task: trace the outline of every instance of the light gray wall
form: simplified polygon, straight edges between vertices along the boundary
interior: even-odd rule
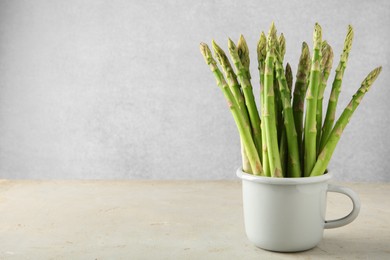
[[[201,56],[198,49],[199,42],[214,39],[225,47],[228,35],[236,41],[240,33],[245,34],[255,60],[255,46],[261,30],[267,31],[272,19],[287,38],[286,60],[291,62],[295,74],[301,43],[304,39],[311,44],[313,24],[317,21],[322,25],[324,38],[333,46],[337,63],[348,23],[355,27],[355,39],[346,74],[339,104],[344,107],[367,73],[376,66],[383,65],[383,72],[347,127],[332,160],[331,167],[339,180],[390,181],[389,97],[390,99],[389,53],[390,1],[385,1],[184,1],[111,1],[1,1],[0,3],[0,178],[118,178],[213,179],[235,178],[235,169],[240,165],[239,138],[233,120],[223,98]],[[256,64],[252,63],[253,84],[257,85]]]

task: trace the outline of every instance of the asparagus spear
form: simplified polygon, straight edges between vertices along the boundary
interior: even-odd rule
[[[228,82],[228,84],[233,95],[238,104],[239,109],[244,118],[246,125],[250,124],[249,122],[248,113],[246,109],[244,98],[241,92],[239,82],[238,84],[237,78],[231,65],[225,53],[213,39],[212,44],[217,60],[221,66],[224,72]],[[243,144],[242,137],[241,140],[241,147],[242,163],[243,171],[247,173],[252,173],[252,170]]]
[[[291,177],[301,177],[301,172],[299,152],[297,136],[291,103],[291,94],[288,86],[283,67],[281,62],[281,58],[279,55],[278,58],[275,62],[276,66],[277,77],[279,84],[280,91],[282,102],[283,107],[284,125],[286,135],[289,158],[288,158],[291,163]]]
[[[242,89],[251,124],[254,139],[257,150],[260,155],[262,147],[261,140],[261,131],[260,126],[261,122],[259,116],[252,90],[252,86],[250,81],[248,77],[247,69],[244,67],[238,54],[238,49],[235,45],[233,41],[229,38],[228,43],[229,51],[237,71],[237,76],[241,84]]]
[[[322,125],[323,95],[326,87],[333,61],[333,51],[330,45],[325,41],[322,44],[322,48],[321,71],[322,69],[321,76],[321,81],[319,89],[319,92],[317,100],[317,111],[316,115],[317,133],[317,156],[320,150],[321,131]]]
[[[260,77],[260,92],[261,110],[262,116],[261,127],[262,149],[262,161],[264,174],[267,176],[271,176],[269,167],[268,150],[267,146],[265,130],[264,115],[265,108],[264,93],[264,77],[265,69],[266,47],[266,37],[264,33],[265,32],[262,32],[257,46],[258,66],[259,73]]]
[[[275,49],[277,44],[276,29],[273,22],[268,34],[267,45],[267,53],[265,62],[264,83],[264,100],[265,105],[264,118],[265,124],[266,138],[268,150],[268,154],[271,176],[274,177],[282,177],[280,157],[278,146],[278,142],[276,128],[275,102],[274,95],[274,89],[273,85],[274,79],[274,64],[276,57],[276,51]]]
[[[298,66],[295,85],[294,89],[293,102],[293,110],[294,120],[296,128],[298,140],[298,144],[301,161],[301,168],[303,168],[303,124],[304,104],[307,87],[308,80],[310,69],[310,53],[309,48],[306,42],[302,42],[302,49]]]
[[[275,69],[274,76],[274,88],[275,106],[276,122],[278,141],[280,144],[281,140],[282,132],[284,127],[282,113],[283,109],[282,100],[280,93],[278,80],[276,76],[276,71]],[[285,39],[283,33],[278,37],[280,38],[276,41],[276,45],[275,49],[277,54],[282,60],[283,65],[283,61],[286,50],[286,44]]]
[[[291,160],[288,160],[288,150],[287,143],[286,128],[284,127],[282,128],[281,139],[279,149],[280,156],[283,176],[288,177],[292,176],[291,175]],[[285,76],[289,92],[289,96],[290,104],[291,106],[291,101],[292,81],[292,72],[289,63],[287,63],[285,71]],[[283,110],[283,118],[285,117],[285,114]],[[281,56],[284,56],[284,53],[281,53]],[[280,37],[279,39],[279,44],[280,42]],[[285,118],[283,121],[284,122]]]
[[[207,44],[201,42],[200,47],[200,51],[204,58],[206,63],[210,68],[213,73],[216,80],[217,84],[222,91],[227,101],[228,105],[236,123],[241,138],[242,138],[252,170],[254,175],[263,175],[262,167],[258,153],[252,138],[250,130],[250,126],[245,122],[244,117],[240,112],[238,104],[233,95],[222,73],[219,69],[215,61],[212,56],[211,52]]]
[[[320,80],[320,68],[321,54],[322,32],[321,26],[317,23],[315,25],[313,37],[314,45],[310,76],[310,81],[306,98],[307,103],[305,120],[304,139],[304,176],[307,177],[309,176],[313,168],[316,161],[317,154],[316,145],[316,117],[317,99]]]
[[[286,65],[285,71],[285,75],[289,92],[289,96],[290,104],[291,106],[292,92],[293,78],[291,66],[288,62]],[[286,161],[287,161],[286,174],[287,177],[292,177],[292,162],[289,157],[290,156],[287,156]],[[285,128],[284,129],[284,133],[282,133],[282,142],[287,143]],[[288,154],[288,148],[286,152]],[[299,146],[298,148],[298,153],[299,151]],[[295,120],[294,123],[295,125]]]
[[[311,176],[315,176],[322,175],[325,171],[333,153],[340,138],[345,128],[354,112],[360,103],[365,94],[370,88],[380,73],[382,68],[378,67],[369,73],[362,83],[361,86],[352,98],[350,102],[341,115],[334,126],[324,147],[320,154],[316,163],[310,175]]]
[[[344,48],[342,53],[340,59],[332,86],[332,88],[329,100],[326,114],[325,119],[323,126],[321,139],[320,146],[320,150],[322,150],[326,143],[334,124],[337,104],[339,95],[341,91],[342,80],[348,59],[350,50],[351,50],[354,33],[351,25],[349,25],[347,34],[344,43]]]

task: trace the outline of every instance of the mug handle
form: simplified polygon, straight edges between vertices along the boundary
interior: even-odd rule
[[[348,196],[351,200],[353,204],[353,207],[351,212],[346,216],[342,218],[333,220],[325,220],[325,224],[324,228],[327,229],[335,228],[343,226],[348,224],[355,220],[358,215],[360,211],[360,200],[358,196],[355,192],[348,188],[330,184],[329,183],[327,192],[335,192],[343,194]]]

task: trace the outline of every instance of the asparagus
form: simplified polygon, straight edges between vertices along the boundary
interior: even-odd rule
[[[217,84],[222,91],[227,101],[228,105],[236,123],[241,138],[242,138],[252,170],[254,175],[263,175],[262,167],[258,153],[252,138],[250,130],[250,126],[245,122],[244,117],[240,112],[238,104],[233,95],[222,73],[217,66],[216,62],[213,58],[210,50],[207,44],[201,42],[200,47],[200,51],[204,58],[206,63],[209,67],[213,73],[216,80]]]
[[[310,69],[310,53],[309,48],[306,42],[302,42],[302,49],[298,66],[295,85],[294,89],[293,102],[293,112],[297,135],[298,139],[298,143],[299,151],[301,159],[301,168],[303,168],[303,121],[304,107],[304,103],[307,87],[308,80]]]
[[[373,83],[379,75],[382,68],[378,67],[369,73],[362,83],[361,86],[358,90],[353,96],[350,102],[341,115],[337,121],[329,136],[328,140],[325,144],[311,173],[310,176],[315,176],[322,175],[325,171],[333,153],[340,138],[345,128],[354,112],[360,103],[365,94],[369,90]]]
[[[241,92],[239,82],[238,84],[237,78],[231,65],[225,53],[213,39],[212,44],[215,55],[224,72],[228,82],[228,84],[233,95],[238,104],[239,109],[244,118],[246,125],[249,125],[248,113],[246,109],[244,98]],[[252,173],[252,170],[243,144],[242,137],[241,140],[241,149],[242,163],[243,171],[247,173]]]
[[[322,69],[321,76],[321,80],[317,101],[317,111],[316,115],[317,133],[316,144],[317,142],[317,156],[320,150],[321,131],[322,127],[323,97],[324,93],[330,73],[333,61],[333,51],[330,45],[325,41],[322,44],[322,48],[321,71]]]
[[[342,81],[344,73],[348,59],[350,50],[351,50],[354,33],[351,25],[349,25],[347,34],[344,43],[344,48],[342,53],[340,59],[332,86],[332,88],[329,100],[326,114],[325,119],[323,126],[321,139],[320,146],[320,150],[322,150],[326,143],[334,124],[338,99],[341,89]]]
[[[275,104],[276,124],[277,130],[278,142],[280,143],[281,141],[283,128],[284,128],[282,112],[283,110],[282,99],[280,93],[278,80],[276,76],[276,70],[274,73],[274,86]],[[286,42],[283,33],[281,33],[281,34],[276,42],[276,51],[281,60],[282,65],[283,61],[286,50]]]
[[[315,25],[313,37],[314,44],[313,49],[313,53],[310,76],[310,82],[306,96],[307,105],[306,110],[304,137],[304,176],[307,177],[309,176],[313,168],[316,161],[317,154],[316,145],[316,115],[317,99],[320,80],[320,69],[321,53],[322,31],[320,26],[317,22]]]
[[[282,129],[280,145],[279,150],[281,160],[282,172],[285,177],[290,177],[291,175],[291,160],[288,160],[287,138],[286,133],[286,129],[284,126]],[[289,90],[289,97],[290,103],[291,103],[292,79],[292,72],[289,63],[287,63],[285,71],[285,76],[287,84],[287,86]],[[284,53],[280,55],[284,56]],[[283,117],[285,116],[283,111]]]
[[[277,44],[276,29],[273,22],[268,34],[267,44],[266,51],[267,51],[265,63],[264,82],[264,100],[265,105],[264,118],[265,124],[266,138],[268,150],[268,154],[270,170],[272,177],[282,177],[281,167],[280,156],[278,148],[278,142],[276,129],[276,125],[275,104],[273,83],[274,81],[274,64],[276,57],[276,51],[275,49]]]
[[[228,43],[229,51],[237,71],[237,76],[241,84],[242,89],[244,96],[245,101],[248,112],[253,134],[254,140],[258,153],[261,154],[262,145],[261,140],[261,131],[260,126],[261,122],[259,116],[252,90],[252,86],[248,76],[247,70],[242,63],[240,58],[238,54],[238,49],[235,45],[233,41],[229,38]]]
[[[263,121],[262,119],[261,124],[262,152],[262,157],[261,155],[262,161],[264,174],[267,176],[271,176],[269,168],[268,150],[267,146],[265,130],[264,115],[265,108],[264,93],[264,77],[265,69],[266,47],[266,37],[264,33],[265,32],[262,32],[259,39],[257,47],[258,65],[259,74],[260,80],[260,92],[261,110]]]
[[[301,177],[301,172],[300,161],[298,143],[297,136],[291,103],[290,92],[287,82],[282,64],[282,59],[279,55],[278,58],[275,62],[276,66],[277,77],[279,84],[280,91],[282,102],[283,107],[284,125],[286,135],[287,143],[289,158],[291,169],[291,177]]]
[[[289,91],[289,95],[290,105],[291,103],[292,96],[292,92],[293,78],[292,71],[291,67],[289,63],[287,63],[286,66],[285,71],[285,75]],[[292,175],[292,162],[287,155],[287,165],[286,170],[287,168],[286,175],[287,177],[291,177]],[[282,133],[282,142],[287,142],[285,130],[285,127],[284,129],[284,133]],[[298,148],[298,154],[299,152],[299,146]],[[287,149],[287,153],[288,155],[288,151]],[[294,123],[295,125],[295,120]]]
[[[243,36],[240,36],[237,46],[229,39],[228,45],[231,58],[237,73],[235,73],[224,51],[213,41],[215,56],[223,70],[223,75],[206,44],[201,43],[200,48],[206,62],[213,73],[218,85],[223,93],[233,116],[240,135],[243,164],[243,170],[258,175],[277,177],[287,177],[316,176],[324,173],[341,135],[357,107],[380,73],[381,67],[375,68],[365,79],[335,124],[335,113],[342,82],[352,43],[353,35],[353,28],[349,26],[343,49],[333,82],[324,122],[322,126],[322,111],[324,91],[328,80],[333,61],[333,52],[331,47],[326,41],[322,41],[322,29],[316,22],[314,30],[313,56],[310,57],[309,49],[306,43],[302,43],[302,48],[295,85],[293,100],[291,95],[293,82],[291,68],[289,64],[284,68],[283,63],[286,47],[286,43],[283,33],[277,38],[275,25],[272,23],[267,38],[263,32],[257,45],[258,65],[260,77],[260,93],[262,120],[260,120],[252,90],[250,70],[249,48]],[[307,101],[305,120],[303,128],[303,119],[305,96]]]

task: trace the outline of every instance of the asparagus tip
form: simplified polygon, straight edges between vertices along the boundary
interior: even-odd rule
[[[249,70],[250,63],[249,52],[249,48],[245,39],[243,35],[241,33],[237,44],[237,46],[238,54],[243,66],[248,70]]]
[[[240,33],[239,39],[237,45],[237,47],[239,51],[239,54],[241,51],[242,55],[248,55],[249,53],[249,49],[246,41],[243,35],[241,34]]]
[[[329,45],[327,41],[325,40],[323,40],[321,46],[322,49],[324,49]]]
[[[220,46],[214,41],[216,40],[212,40],[212,46],[216,57],[220,65],[221,63],[221,66],[224,62],[224,57],[226,57],[225,53],[224,52]]]
[[[206,43],[202,42],[201,42],[199,46],[201,54],[205,57],[206,55],[207,49],[208,47]]]
[[[345,39],[344,46],[344,52],[349,52],[351,50],[354,33],[353,28],[351,25],[348,25],[348,31]]]
[[[267,43],[266,37],[264,32],[262,32],[260,36],[260,38],[258,42],[257,48],[258,60],[261,61],[265,60],[266,52],[266,41]]]
[[[245,39],[243,35],[241,34],[240,34],[238,42],[238,44],[245,42]]]
[[[322,45],[322,49],[321,51],[322,53],[321,66],[324,70],[326,73],[330,73],[331,68],[333,63],[333,58],[334,56],[332,48],[326,41],[323,41]]]
[[[310,52],[308,44],[305,42],[303,42],[302,45],[302,50],[301,52],[300,63],[308,64],[306,65],[310,66]],[[303,66],[306,67],[308,66]]]
[[[276,28],[274,24],[274,22],[272,22],[271,26],[268,33],[267,46],[268,49],[271,50],[275,48],[276,45],[277,47],[278,40],[277,42]]]
[[[322,29],[320,25],[318,24],[320,23],[315,23],[314,31],[313,36],[313,40],[316,46],[320,47],[322,40]]]
[[[307,50],[308,52],[309,48],[308,44],[304,41],[302,44],[302,52],[306,51]]]
[[[382,66],[379,66],[370,72],[364,80],[361,85],[360,91],[365,92],[367,92],[370,88],[381,72],[382,68]]]
[[[287,85],[291,94],[292,91],[292,85],[293,81],[292,70],[290,64],[287,62],[285,70],[285,75],[287,83]]]
[[[228,39],[228,46],[229,50],[235,50],[236,48],[236,46],[233,41],[229,38]]]
[[[283,60],[286,52],[286,40],[283,33],[281,33],[281,35],[279,37],[279,48],[281,60]]]
[[[212,46],[215,52],[218,53],[222,50],[218,44],[216,43],[214,39],[212,41]]]
[[[203,56],[205,61],[208,65],[212,63],[213,61],[213,60],[212,56],[211,51],[208,46],[207,44],[202,42],[201,44],[200,42],[200,51],[202,55]]]
[[[277,32],[274,22],[272,22],[268,33],[268,37],[273,36],[277,37],[276,36],[276,32]]]

